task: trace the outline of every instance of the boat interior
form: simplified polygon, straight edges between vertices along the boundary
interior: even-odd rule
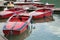
[[[29,12],[27,13],[37,10],[35,9],[33,7],[25,10],[22,8],[12,8],[6,11],[18,12],[20,13],[20,12],[24,13],[22,12]]]
[[[8,21],[13,22],[24,22],[28,20],[29,18],[29,16],[14,16]]]
[[[47,8],[43,8],[35,11],[38,12],[47,12],[52,10]]]

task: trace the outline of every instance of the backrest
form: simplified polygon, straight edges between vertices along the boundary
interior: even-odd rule
[[[13,22],[20,22],[20,19],[17,17],[13,17],[13,19],[12,17],[10,21]]]

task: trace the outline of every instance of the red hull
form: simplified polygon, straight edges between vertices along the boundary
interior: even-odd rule
[[[40,14],[42,15],[34,16],[33,15],[33,19],[39,19],[44,17],[44,14]]]
[[[13,31],[13,34],[16,35],[23,33],[26,29],[27,31],[28,26],[24,27],[22,30],[18,31]]]
[[[26,3],[15,3],[15,5],[24,6],[25,5],[29,6],[27,5],[32,5],[38,7],[36,8],[41,8],[45,6],[43,3],[35,3],[30,2]]]
[[[23,13],[25,10],[22,9],[22,8],[14,8],[14,9],[9,9],[9,10],[3,11],[1,12],[1,14],[0,14],[0,18],[8,18],[13,15],[14,13],[18,14],[18,13]],[[22,10],[20,11],[20,10]],[[6,13],[8,13],[6,14]],[[6,13],[5,12],[6,12]],[[2,15],[1,14],[2,14]]]
[[[32,4],[38,8],[42,8],[46,5],[42,4],[38,4],[34,3],[36,4]]]
[[[6,35],[10,35],[10,34],[14,35],[18,35],[22,33],[26,30],[27,30],[28,26],[25,27],[21,30],[17,31],[19,30],[12,30],[12,32],[11,34],[11,30],[3,30],[3,33]]]
[[[38,12],[43,12],[45,13],[37,16],[33,16],[33,19],[45,18],[46,17],[52,16],[52,10],[50,9],[43,9],[35,11]]]
[[[6,35],[10,35],[10,34],[14,35],[18,35],[22,33],[26,30],[28,29],[28,24],[30,23],[31,19],[31,17],[27,16],[18,16],[16,15],[11,18],[10,19],[6,25],[5,25],[3,29],[3,33]]]
[[[10,14],[8,14],[0,17],[1,18],[8,18],[14,14],[12,13]]]

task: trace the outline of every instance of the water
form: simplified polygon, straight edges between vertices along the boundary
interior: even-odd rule
[[[60,0],[41,0],[41,2],[46,3],[47,2],[51,4],[55,4],[55,7],[60,8],[60,4],[59,6],[60,2]]]
[[[47,2],[51,4],[55,4],[55,7],[60,8],[60,4],[59,6],[60,2],[60,0],[40,0],[41,2],[46,3]],[[18,0],[18,1],[19,1],[20,0]]]
[[[33,30],[29,37],[24,40],[60,40],[60,22],[59,24],[60,20],[60,14],[54,14],[54,17],[55,21],[42,23],[38,23],[32,24],[37,28]]]
[[[16,35],[16,36],[13,36],[14,35],[6,36],[6,37],[8,40],[60,40],[60,23],[59,22],[60,22],[60,14],[55,14],[53,15],[54,21],[52,21],[49,19],[49,21],[46,21],[46,19],[44,19],[44,20],[43,19],[38,20],[38,22],[36,21],[36,22],[32,23],[32,30],[31,31],[28,31],[28,30],[23,33],[24,34]],[[6,23],[5,22],[0,22],[0,34],[4,36],[3,32],[2,32],[3,27]],[[43,20],[43,21],[42,20]],[[41,22],[42,21],[42,22]]]

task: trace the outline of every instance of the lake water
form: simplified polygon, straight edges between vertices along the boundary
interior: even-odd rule
[[[55,7],[60,8],[60,4],[59,6],[60,2],[60,0],[40,0],[41,2],[46,3],[47,2],[51,4],[55,4]]]
[[[54,21],[51,21],[51,17],[49,20],[49,18],[37,20],[34,21],[34,23],[32,23],[32,29],[33,30],[29,31],[28,30],[21,34],[16,36],[13,36],[11,35],[7,37],[7,36],[5,37],[9,40],[60,40],[60,14],[53,14],[53,17]],[[3,27],[3,26],[7,23],[3,22],[0,22],[0,34],[4,36],[3,31],[2,33]]]

